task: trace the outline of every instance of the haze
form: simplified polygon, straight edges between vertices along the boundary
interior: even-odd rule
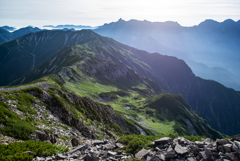
[[[51,25],[68,24],[97,26],[117,20],[121,18],[125,20],[135,19],[139,20],[158,21],[176,21],[183,26],[192,26],[198,24],[206,19],[213,19],[220,22],[226,19],[232,19],[236,21],[240,19],[240,2],[237,0],[212,0],[211,2],[207,0],[184,0],[180,1],[176,0],[150,0],[146,1],[132,0],[123,0],[119,1],[105,0],[61,0],[7,0],[0,0],[0,26],[6,25],[18,27],[21,27],[29,25],[36,26]]]

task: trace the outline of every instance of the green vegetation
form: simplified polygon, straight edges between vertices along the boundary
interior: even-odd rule
[[[136,153],[143,148],[148,149],[152,149],[153,147],[153,141],[159,139],[163,137],[171,137],[172,139],[172,140],[178,137],[180,137],[176,134],[169,134],[160,136],[155,136],[133,135],[129,135],[123,136],[118,139],[118,142],[123,143],[125,146],[123,148],[124,151],[129,154],[134,154]],[[192,141],[201,141],[201,138],[207,138],[204,136],[180,136]]]
[[[33,120],[29,119],[22,120],[15,112],[13,112],[9,109],[9,105],[5,104],[4,102],[0,101],[0,121],[3,125],[4,123],[4,127],[1,126],[0,128],[0,132],[6,135],[11,136],[15,138],[20,139],[27,140],[29,135],[35,131],[37,129],[31,124]]]
[[[118,142],[123,143],[125,145],[123,149],[124,150],[129,154],[129,153],[134,154],[136,153],[144,147],[146,149],[151,149],[153,146],[152,141],[157,139],[160,137],[156,136],[152,136],[136,135],[126,135],[128,136],[123,136],[118,139]]]
[[[0,144],[0,160],[4,161],[11,160],[27,161],[33,159],[33,156],[27,154],[26,151],[30,151],[34,152],[36,156],[49,156],[53,154],[61,153],[66,152],[68,151],[68,147],[65,147],[61,145],[54,145],[49,143],[36,141],[29,140],[29,141],[22,142],[18,142],[7,144],[9,145]]]
[[[122,90],[120,90],[118,91],[104,92],[100,93],[99,96],[103,98],[118,99],[118,96],[122,97],[131,95],[127,92]]]

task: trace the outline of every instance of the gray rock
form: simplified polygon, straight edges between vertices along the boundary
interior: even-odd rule
[[[169,137],[164,137],[160,139],[154,141],[154,144],[155,146],[162,145],[170,143],[172,139]]]
[[[217,149],[219,150],[217,151],[224,153],[224,149],[223,146],[219,145]]]
[[[200,148],[203,148],[204,146],[204,142],[196,141],[195,140],[196,145]]]
[[[74,137],[74,138],[71,139],[71,143],[73,147],[80,145],[81,143],[80,139]]]
[[[82,145],[81,145],[73,149],[68,152],[70,154],[75,153],[77,151],[83,151],[88,147],[84,144]]]
[[[116,143],[116,146],[119,148],[123,148],[124,146],[124,145],[120,143]]]
[[[150,161],[160,161],[159,157],[155,156],[153,156]]]
[[[232,147],[233,151],[238,152],[236,153],[240,154],[240,149],[237,148],[237,146],[233,144]]]
[[[112,150],[116,148],[116,146],[112,144],[105,144],[107,145],[103,145],[102,148],[105,150]]]
[[[219,152],[219,156],[224,156],[226,155],[222,152]]]
[[[211,143],[210,143],[204,147],[207,148],[211,148],[212,149],[213,148],[213,144]]]
[[[107,158],[111,161],[117,161],[119,160],[112,157]]]
[[[201,138],[201,141],[207,143],[211,143],[212,142],[210,138],[205,138],[207,139]]]
[[[236,146],[240,149],[240,142],[235,140],[234,142]]]
[[[231,152],[232,144],[227,144],[223,145],[224,150],[227,152]]]
[[[88,155],[90,154],[86,155],[84,158],[84,161],[99,161],[99,158],[95,157],[92,155]]]
[[[106,144],[108,142],[100,140],[95,140],[93,143],[94,146],[102,144]]]
[[[212,154],[216,159],[219,155],[218,152],[212,152]]]
[[[192,157],[185,159],[188,161],[196,161],[196,158]]]
[[[173,150],[177,151],[175,152],[182,155],[188,153],[189,151],[188,152],[187,148],[180,146],[182,145],[176,144],[175,149]]]
[[[206,151],[203,151],[199,153],[199,157],[204,160],[207,160],[207,156],[205,152]]]
[[[52,157],[47,157],[46,156],[45,161],[52,161],[53,160]]]
[[[107,154],[109,156],[114,156],[118,154],[116,152],[108,151]]]
[[[174,158],[177,156],[175,151],[171,148],[170,147],[167,151],[167,153],[165,155],[165,159],[169,159]]]
[[[78,154],[74,154],[67,157],[70,158],[76,159],[80,156]]]
[[[216,141],[217,145],[223,145],[227,144],[227,141],[223,139],[217,139]]]
[[[35,161],[45,161],[45,158],[41,157],[37,157],[36,156]]]
[[[239,158],[235,155],[232,153],[226,153],[225,155],[227,159],[234,161],[239,161]]]
[[[199,153],[199,148],[197,146],[193,145],[191,145],[190,148],[194,155],[195,156],[197,156]]]
[[[58,160],[62,159],[66,159],[68,157],[63,155],[63,154],[57,154],[56,157]]]
[[[210,152],[212,151],[206,148],[204,149],[205,155],[206,155],[208,160],[212,160],[211,159],[213,156],[212,152]]]
[[[148,155],[150,151],[143,148],[142,149],[134,155],[136,156],[134,157],[141,159],[147,155]]]

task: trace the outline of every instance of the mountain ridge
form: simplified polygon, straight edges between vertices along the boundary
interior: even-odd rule
[[[73,50],[70,50],[70,52],[74,51],[84,56],[93,56],[101,60],[109,61],[120,66],[129,68],[135,71],[140,75],[156,82],[165,93],[181,94],[191,107],[199,113],[199,115],[206,119],[213,128],[230,135],[238,133],[238,129],[234,128],[235,126],[239,125],[240,121],[238,119],[237,113],[239,113],[240,97],[239,93],[220,84],[214,81],[205,80],[195,76],[184,61],[171,56],[166,56],[156,53],[150,54],[144,51],[133,48],[119,43],[109,38],[103,37],[88,30],[87,30],[81,32],[89,32],[96,36],[89,41],[87,41],[79,46],[72,47]],[[69,88],[73,86],[73,85],[70,81]],[[57,62],[58,58],[51,59]],[[74,81],[73,77],[69,77],[69,79]],[[70,76],[74,76],[69,72]],[[44,31],[47,32],[54,32],[52,31]],[[62,30],[61,33],[65,33]],[[228,108],[231,108],[230,112]],[[68,67],[68,69],[72,69]]]
[[[172,22],[155,22],[131,20],[127,21],[122,20],[121,22],[118,21],[103,25],[93,31],[103,36],[110,37],[120,42],[142,50],[164,54],[177,57],[187,62],[191,61],[196,63],[191,63],[190,66],[194,73],[201,77],[207,78],[207,74],[199,69],[198,63],[203,63],[207,66],[212,67],[218,67],[223,68],[228,71],[228,75],[234,75],[239,78],[239,66],[237,60],[239,60],[238,54],[240,39],[239,40],[240,30],[239,21],[226,20],[223,22],[217,22],[213,20],[206,20],[198,25],[190,27],[183,27],[176,23]],[[240,82],[236,79],[228,78],[228,80],[222,81],[222,76],[218,75],[210,78],[230,87],[240,91],[239,84]]]

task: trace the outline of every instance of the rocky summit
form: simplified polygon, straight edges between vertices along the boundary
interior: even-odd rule
[[[182,137],[178,137],[173,140],[169,137],[165,137],[154,141],[154,145],[152,149],[147,150],[144,147],[134,155],[132,154],[127,154],[122,150],[125,145],[113,139],[106,140],[97,140],[87,139],[83,142],[76,138],[71,140],[72,145],[72,149],[67,152],[50,156],[45,157],[37,155],[30,151],[25,152],[34,156],[34,161],[50,161],[54,160],[69,161],[106,161],[104,160],[113,161],[122,161],[126,159],[137,160],[137,159],[145,161],[240,161],[240,134],[230,139],[218,139],[215,141],[213,141],[209,138],[202,138],[201,141],[190,141]],[[0,137],[3,138],[3,136]]]

